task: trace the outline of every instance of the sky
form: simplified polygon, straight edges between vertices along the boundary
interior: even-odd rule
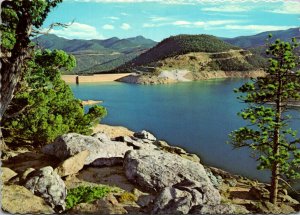
[[[134,37],[140,35],[154,40],[159,41],[172,35],[185,34],[209,34],[221,37],[232,37],[249,35],[253,35],[264,31],[283,30],[300,26],[300,0],[64,0],[57,8],[53,9],[47,18],[44,24],[44,28],[55,22],[66,23],[73,23],[67,28],[55,28],[50,32],[59,36],[70,39],[105,39],[113,37],[124,38]]]

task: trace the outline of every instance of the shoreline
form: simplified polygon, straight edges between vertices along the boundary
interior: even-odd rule
[[[108,82],[112,82],[124,77],[134,74],[132,73],[119,73],[115,74],[101,74],[83,75],[62,75],[62,79],[68,84],[76,84],[78,78],[78,84],[83,83],[95,83]]]

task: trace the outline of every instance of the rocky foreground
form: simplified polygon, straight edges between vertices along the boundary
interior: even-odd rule
[[[300,210],[300,203],[289,196],[287,190],[281,189],[279,193],[281,203],[276,206],[266,201],[269,193],[268,185],[230,174],[219,169],[202,165],[198,156],[187,152],[181,148],[172,146],[163,141],[157,140],[151,133],[144,131],[134,133],[124,128],[105,126],[97,126],[97,132],[91,136],[86,136],[73,133],[63,135],[59,137],[52,143],[37,151],[29,151],[23,148],[16,151],[7,151],[2,153],[2,210],[6,212],[23,214],[42,213],[50,214],[55,213],[82,214],[92,213],[99,214],[191,214],[282,213],[294,213]],[[71,207],[66,207],[66,198],[70,190],[80,186],[88,186],[93,187],[102,186],[111,187],[110,192],[103,197],[90,202],[81,202]]]

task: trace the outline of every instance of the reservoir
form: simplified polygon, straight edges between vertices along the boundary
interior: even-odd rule
[[[232,145],[226,143],[229,139],[230,132],[248,123],[237,116],[237,113],[246,106],[235,97],[239,96],[232,91],[242,85],[247,80],[235,79],[219,79],[164,85],[137,85],[114,82],[106,83],[97,83],[74,85],[70,85],[76,97],[83,100],[99,100],[103,101],[102,105],[106,107],[108,111],[108,115],[103,119],[101,123],[124,126],[134,131],[147,130],[154,134],[159,139],[166,140],[169,144],[179,146],[191,153],[196,153],[200,158],[202,163],[224,169],[232,173],[239,174],[254,179],[258,179],[262,181],[269,181],[270,175],[269,171],[258,171],[256,168],[257,163],[248,149],[244,148],[240,149],[233,149]],[[300,119],[292,124],[292,128],[300,128]],[[299,118],[299,109],[291,111],[293,115]]]

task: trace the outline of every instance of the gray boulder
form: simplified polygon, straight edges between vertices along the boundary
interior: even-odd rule
[[[122,160],[124,156],[127,151],[133,149],[133,146],[129,146],[125,143],[108,140],[105,136],[101,134],[97,134],[95,137],[82,135],[74,133],[70,133],[61,136],[56,139],[53,143],[45,146],[42,150],[45,154],[52,155],[64,160],[81,152],[87,150],[90,152],[89,156],[85,160],[85,165],[91,164],[95,161],[94,165],[99,166],[104,165],[110,163],[115,164],[114,159],[118,163],[121,158]],[[112,159],[112,161],[107,161],[108,159]],[[103,159],[103,162],[100,160]]]
[[[158,196],[155,202],[154,207],[152,212],[156,214],[156,213],[163,214],[185,214],[189,213],[191,209],[195,206],[200,205],[216,205],[220,204],[221,198],[217,190],[212,187],[212,186],[198,182],[186,179],[186,180],[172,186],[173,187],[168,187],[164,188]]]
[[[151,133],[144,130],[143,130],[139,132],[135,132],[134,135],[133,133],[134,137],[141,139],[143,139],[151,141],[156,141],[156,137],[152,134]]]
[[[26,178],[24,186],[36,195],[42,197],[55,211],[60,212],[64,210],[65,210],[65,200],[67,192],[66,187],[63,181],[57,173],[53,171],[53,167],[48,166],[37,170],[36,170],[28,174],[27,178]]]
[[[142,150],[137,150],[133,151],[128,151],[124,158],[124,167],[127,178],[134,183],[138,184],[146,189],[154,191],[159,191],[166,187],[169,187],[182,181],[187,179],[201,183],[204,186],[206,186],[215,191],[215,189],[209,179],[203,166],[199,163],[194,162],[183,158],[175,154],[171,154],[160,150],[152,150],[148,151]],[[216,195],[219,195],[216,190]]]

